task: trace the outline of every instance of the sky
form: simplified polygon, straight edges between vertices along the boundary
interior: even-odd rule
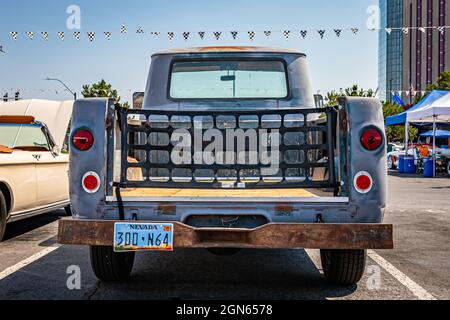
[[[365,88],[377,89],[378,32],[368,30],[367,22],[371,17],[367,11],[369,7],[378,4],[378,0],[179,0],[156,1],[152,0],[1,0],[0,21],[0,45],[6,53],[0,53],[0,94],[13,96],[15,90],[20,89],[22,98],[39,98],[59,100],[72,99],[71,95],[57,82],[43,81],[47,76],[61,79],[73,90],[80,92],[83,84],[90,84],[104,78],[119,91],[123,101],[131,101],[132,92],[144,91],[152,54],[158,51],[170,48],[225,45],[251,45],[298,49],[308,55],[309,67],[314,91],[324,93],[357,84]],[[247,31],[263,31],[304,30],[310,31],[305,40],[297,33],[292,33],[287,41],[280,33],[274,33],[268,40],[262,32],[257,32],[254,41],[248,40]],[[69,30],[66,24],[70,16],[66,11],[71,4],[80,7],[80,30]],[[339,39],[332,30],[353,27],[361,29],[356,36],[349,30],[344,30]],[[218,42],[211,34],[215,31],[222,31],[223,35]],[[86,32],[96,32],[94,42],[89,42]],[[72,35],[72,31],[79,31],[83,34],[78,42]],[[323,39],[317,34],[317,29],[328,29]],[[66,32],[65,40],[61,41],[57,35],[58,30]],[[103,35],[104,30],[113,32],[110,42]],[[128,30],[126,35],[119,34],[121,25],[126,25]],[[187,30],[191,33],[189,40],[185,41],[181,34]],[[49,40],[45,41],[41,35],[42,30],[50,33]],[[174,32],[175,38],[171,43],[166,35],[169,31]],[[33,31],[35,35],[33,41],[27,38],[26,31]],[[11,30],[19,33],[16,42],[10,37]],[[205,39],[201,41],[197,31],[207,31]],[[232,30],[240,31],[237,41],[230,34]],[[163,32],[159,37],[150,36],[150,31]],[[145,29],[145,34],[135,34],[138,27]]]

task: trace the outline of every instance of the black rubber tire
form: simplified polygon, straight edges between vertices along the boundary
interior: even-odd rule
[[[6,200],[1,190],[0,193],[0,242],[2,241],[5,231],[6,227],[7,217],[7,213]]]
[[[235,248],[208,248],[207,251],[214,255],[219,256],[232,256],[240,252],[243,249]]]
[[[67,216],[72,216],[71,208],[69,204],[68,206],[64,207],[66,217]]]
[[[121,281],[129,278],[133,267],[135,256],[135,252],[127,253],[117,253],[113,251],[113,247],[99,246],[90,246],[90,257],[92,269],[98,279],[105,282]]]
[[[365,270],[367,253],[366,250],[321,250],[321,258],[323,271],[328,281],[333,284],[345,286],[349,286],[356,285],[361,279]]]

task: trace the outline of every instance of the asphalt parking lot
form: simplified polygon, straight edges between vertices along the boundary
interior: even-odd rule
[[[428,179],[416,177],[400,177],[392,173],[389,177],[389,204],[385,222],[395,224],[395,249],[391,251],[370,251],[365,275],[358,286],[343,288],[328,285],[322,273],[318,251],[312,250],[302,251],[263,251],[247,250],[230,257],[215,256],[204,250],[178,250],[173,253],[138,253],[132,277],[128,282],[109,284],[98,282],[91,271],[87,247],[56,245],[57,220],[65,213],[57,212],[9,225],[5,241],[0,244],[0,299],[216,299],[342,299],[346,300],[373,299],[450,299],[450,188],[450,178]],[[70,290],[66,284],[71,283],[70,272],[75,267],[81,271],[81,287]]]

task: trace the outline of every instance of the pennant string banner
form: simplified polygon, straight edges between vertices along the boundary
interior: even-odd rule
[[[271,30],[267,29],[262,31],[255,30],[245,31],[241,31],[235,30],[230,32],[232,39],[236,40],[240,32],[248,35],[248,39],[253,42],[259,34],[268,39],[274,37],[274,34],[280,34],[285,40],[289,40],[294,33],[299,37],[306,39],[309,31],[317,32],[320,39],[324,39],[325,35],[327,31],[334,33],[336,37],[341,38],[344,32],[349,32],[355,35],[359,33],[360,29],[355,27],[350,28],[338,28],[328,29],[306,30]],[[370,31],[384,31],[388,36],[395,32],[399,32],[405,36],[409,35],[413,31],[425,33],[429,30],[435,30],[443,35],[450,26],[429,26],[425,27],[392,27],[368,29]],[[220,40],[225,31],[185,31],[180,33],[182,37],[186,42],[193,37],[190,36],[195,33],[199,35],[200,40],[204,40],[206,35],[211,32],[213,39]],[[28,31],[24,33],[26,39],[33,40],[36,34],[40,34],[45,41],[51,40],[53,34],[62,41],[65,39],[65,32],[61,31],[56,32],[42,31],[40,32]],[[137,35],[144,35],[148,34],[155,37],[159,37],[164,32],[158,31],[146,32],[143,26],[138,26],[135,30]],[[17,31],[12,31],[8,33],[11,39],[16,41],[20,38],[21,32]],[[91,31],[86,33],[88,41],[94,42],[96,32]],[[128,35],[128,29],[126,25],[120,25],[120,35]],[[104,36],[108,41],[112,40],[113,33],[110,31],[103,31]],[[165,32],[171,43],[175,38],[175,32]],[[76,40],[80,40],[82,33],[79,31],[73,31],[72,34]]]

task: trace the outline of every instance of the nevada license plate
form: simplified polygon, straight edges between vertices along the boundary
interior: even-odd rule
[[[173,251],[173,224],[141,223],[116,223],[114,229],[114,251],[117,252],[142,251]]]

